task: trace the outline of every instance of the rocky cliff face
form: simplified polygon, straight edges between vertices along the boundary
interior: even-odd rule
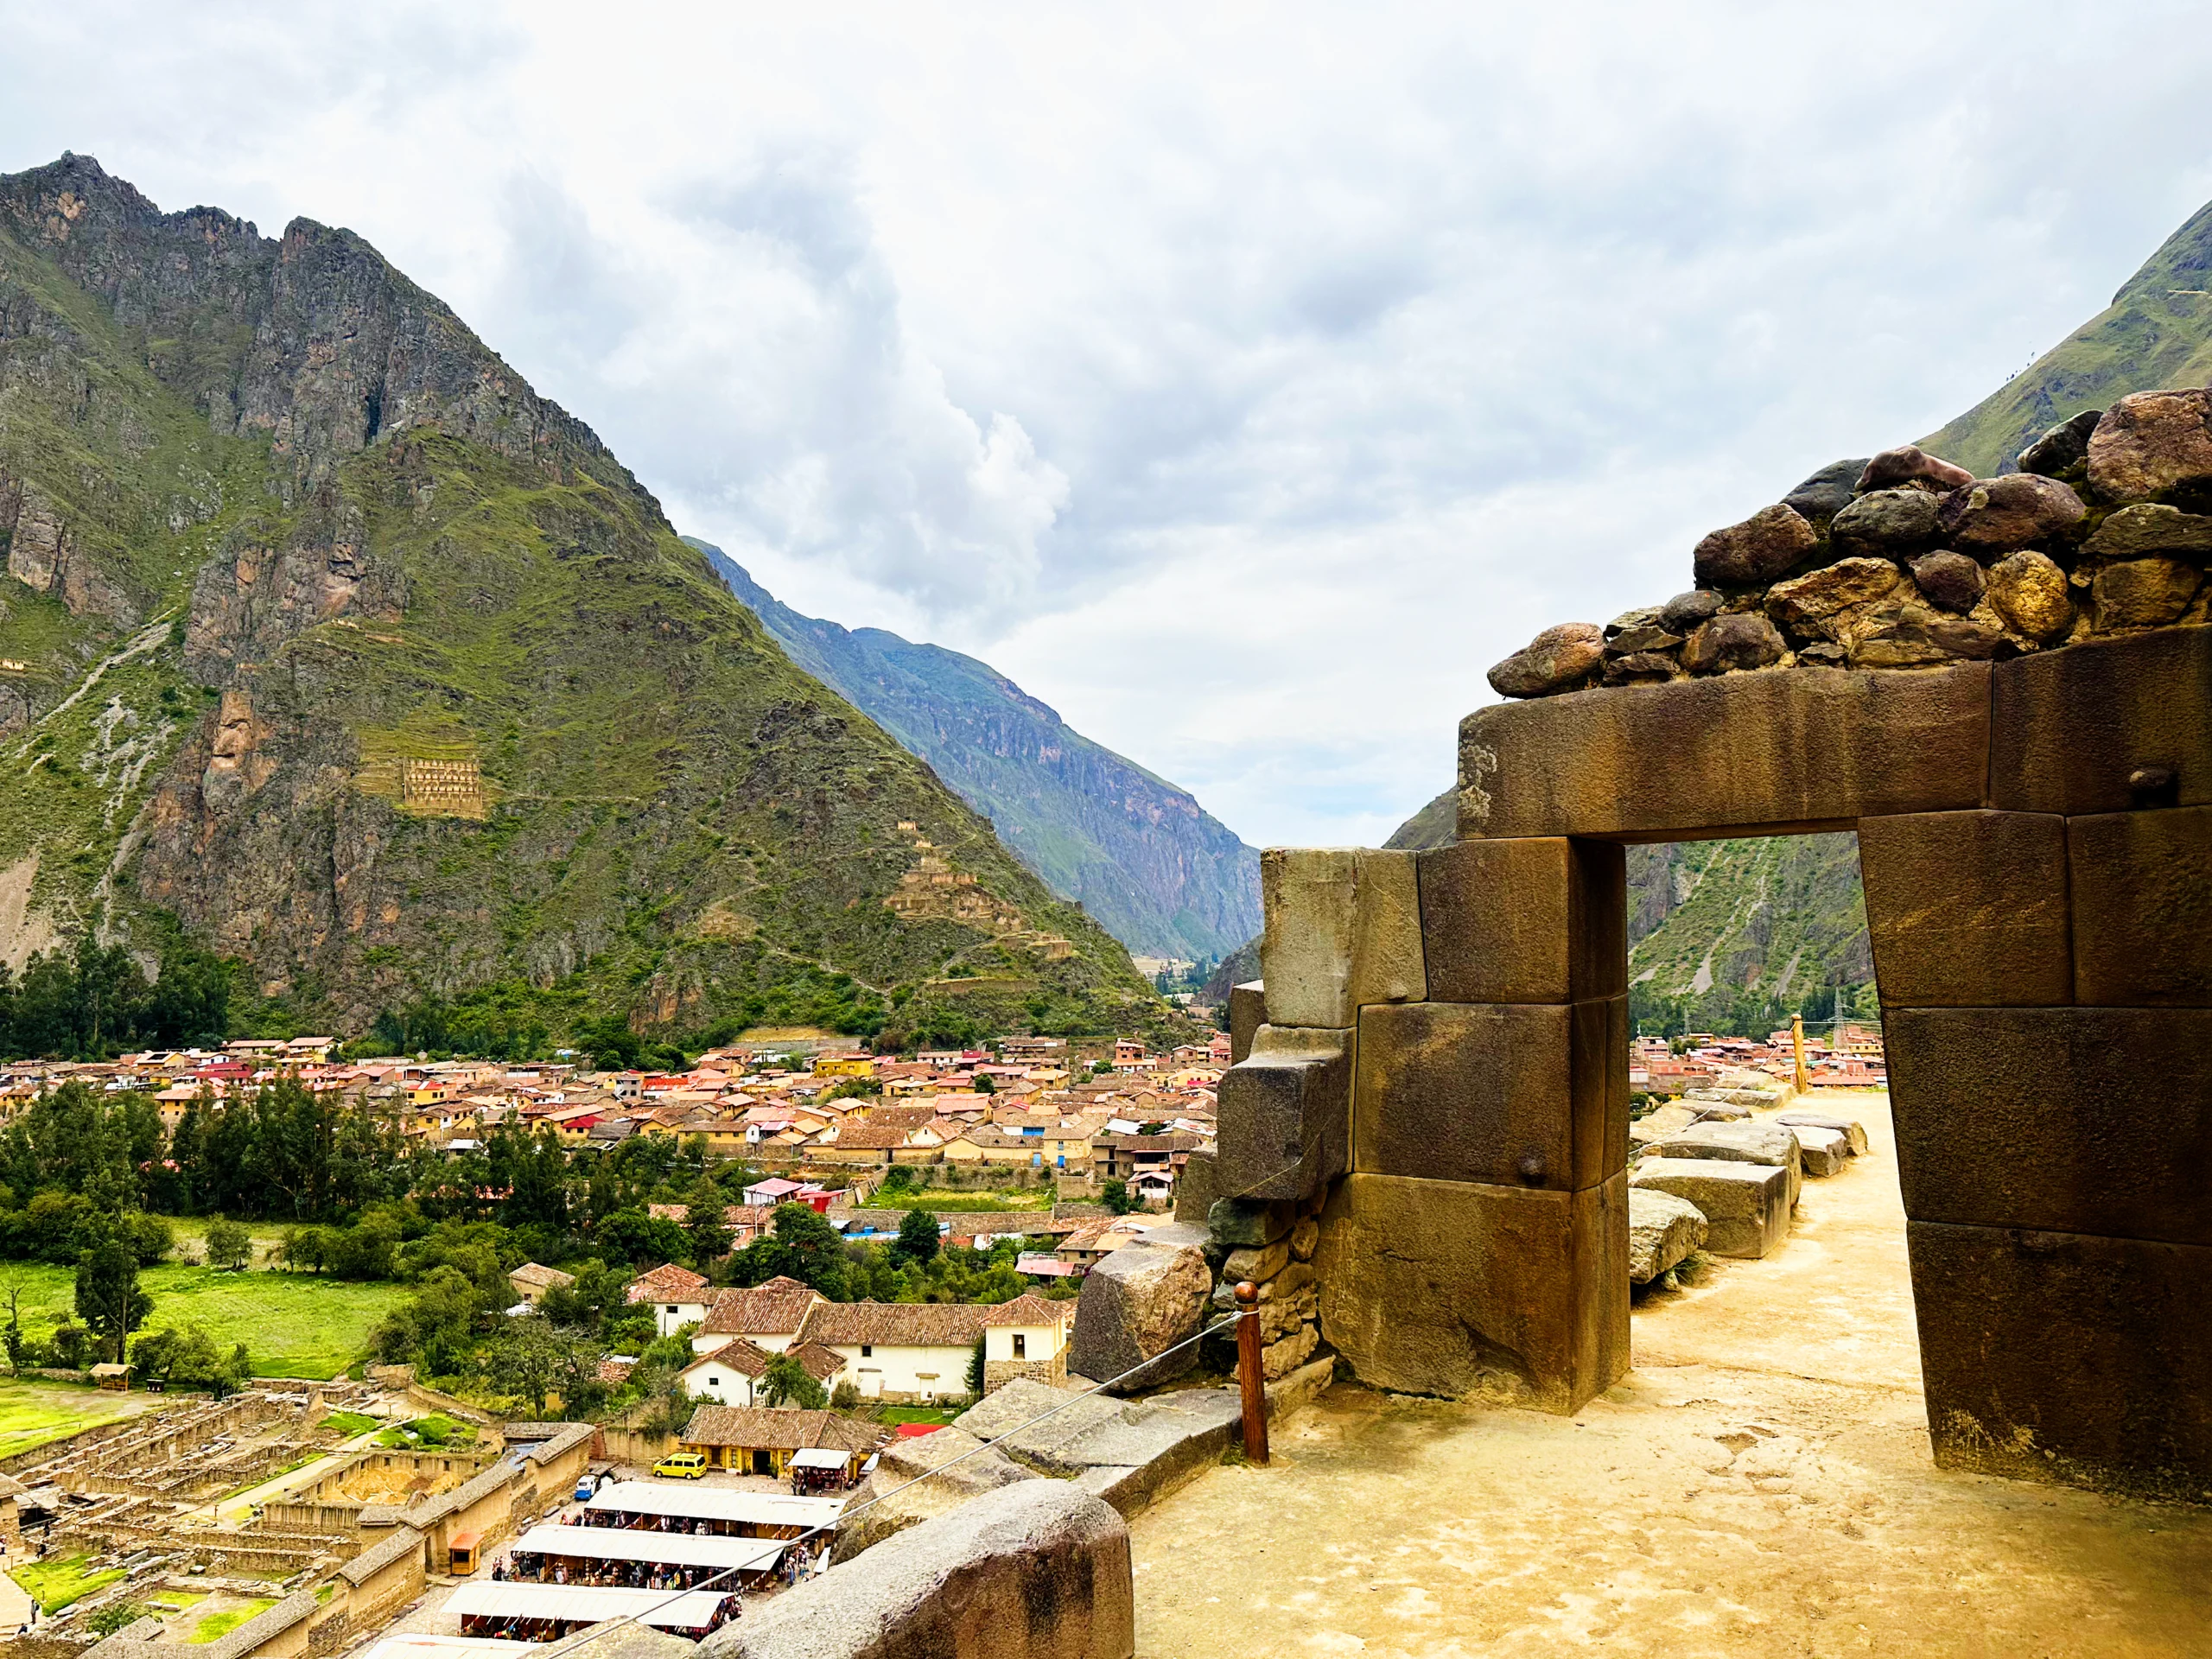
[[[699,543],[717,571],[798,664],[839,691],[920,757],[993,824],[1004,842],[1060,897],[1077,902],[1134,952],[1193,959],[1225,956],[1261,926],[1257,855],[1183,791],[1067,727],[1053,710],[976,658],[875,629],[850,630],[796,613],[771,596],[721,551]]]
[[[585,425],[537,396],[453,315],[352,234],[299,220],[276,241],[211,208],[166,215],[86,157],[0,180],[0,876],[29,871],[16,932],[100,931],[157,953],[156,909],[249,963],[257,987],[303,1020],[355,1029],[378,1011],[428,997],[489,997],[554,1023],[613,1006],[643,1025],[700,1026],[716,1016],[801,1020],[821,1001],[881,999],[911,1018],[937,1001],[1039,1000],[1107,1024],[1142,1021],[1157,1008],[1116,942],[1047,892],[940,781],[836,694],[795,669]],[[920,843],[967,898],[963,910],[910,903]]]

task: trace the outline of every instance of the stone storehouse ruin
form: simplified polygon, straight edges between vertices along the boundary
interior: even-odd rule
[[[1912,1278],[1935,1457],[1944,1467],[2202,1497],[2212,1490],[2212,391],[2145,392],[2053,430],[2003,477],[1979,480],[1912,448],[1825,469],[1783,502],[1699,545],[1696,592],[1611,624],[1554,628],[1491,673],[1508,702],[1472,714],[1461,726],[1458,844],[1430,852],[1275,849],[1264,856],[1263,982],[1240,990],[1212,1189],[1216,1245],[1264,1246],[1320,1217],[1310,1268],[1292,1288],[1358,1377],[1387,1389],[1454,1396],[1483,1390],[1572,1413],[1629,1369],[1625,843],[1855,829],[1885,1017]]]

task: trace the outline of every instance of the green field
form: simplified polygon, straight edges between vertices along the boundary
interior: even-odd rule
[[[10,1575],[39,1605],[44,1613],[53,1615],[84,1596],[128,1576],[122,1567],[89,1573],[85,1569],[92,1558],[89,1552],[63,1558],[30,1562],[11,1568]]]
[[[11,1455],[142,1408],[146,1396],[129,1395],[81,1385],[0,1379],[0,1458]]]
[[[245,1342],[256,1375],[326,1379],[337,1376],[362,1356],[368,1334],[389,1310],[410,1294],[401,1285],[346,1283],[308,1275],[265,1271],[233,1272],[166,1264],[143,1271],[140,1284],[155,1300],[148,1331],[198,1323],[222,1346]],[[24,1324],[40,1338],[73,1308],[74,1273],[73,1268],[30,1263],[0,1263],[0,1289],[21,1282]]]
[[[938,1213],[1011,1211],[1028,1210],[1050,1211],[1055,1200],[1052,1192],[1032,1188],[1000,1192],[943,1189],[892,1191],[879,1190],[866,1200],[866,1207],[931,1211]]]

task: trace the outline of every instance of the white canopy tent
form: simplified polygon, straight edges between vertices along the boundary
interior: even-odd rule
[[[715,1521],[737,1525],[811,1528],[834,1525],[844,1507],[842,1499],[684,1484],[625,1481],[604,1485],[584,1505],[588,1516],[612,1512],[670,1516],[673,1519]],[[817,1466],[801,1461],[812,1456],[830,1459],[825,1467],[842,1467],[848,1455],[826,1447],[798,1452],[792,1459],[793,1467]]]
[[[672,1592],[636,1588],[540,1585],[519,1582],[485,1582],[461,1585],[447,1602],[444,1612],[460,1617],[512,1618],[597,1623],[626,1617],[656,1628],[678,1630],[710,1629],[723,1602],[734,1591]]]
[[[783,1551],[781,1543],[747,1537],[707,1536],[653,1529],[582,1526],[537,1525],[512,1546],[516,1552],[570,1559],[586,1559],[725,1570],[734,1568],[762,1573],[774,1567]]]
[[[849,1461],[849,1454],[830,1448],[803,1448],[791,1456],[786,1467],[798,1469],[820,1469],[835,1471],[842,1471]]]

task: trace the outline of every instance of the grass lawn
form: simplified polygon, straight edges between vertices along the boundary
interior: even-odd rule
[[[125,1395],[90,1387],[47,1382],[0,1379],[0,1458],[22,1452],[142,1408],[149,1396]]]
[[[887,1425],[907,1424],[926,1424],[950,1425],[958,1414],[952,1411],[918,1406],[893,1406],[880,1408],[877,1414],[880,1421]]]
[[[155,1300],[148,1331],[198,1323],[224,1348],[244,1341],[257,1376],[332,1378],[361,1357],[371,1329],[410,1292],[398,1285],[348,1283],[303,1274],[256,1270],[243,1273],[163,1264],[141,1272],[140,1285]],[[36,1263],[0,1263],[0,1289],[18,1281],[23,1286],[22,1317],[41,1333],[73,1310],[74,1268]]]
[[[474,1444],[477,1432],[475,1425],[450,1419],[439,1414],[385,1428],[378,1436],[378,1445],[399,1449],[447,1446],[464,1446]]]
[[[175,1237],[179,1255],[192,1254],[204,1258],[206,1235],[211,1218],[194,1217],[164,1217]],[[287,1228],[276,1223],[251,1222],[244,1224],[253,1243],[253,1267],[264,1266],[271,1252],[281,1241]]]
[[[44,1614],[54,1615],[86,1595],[128,1576],[124,1569],[119,1567],[87,1574],[84,1569],[92,1557],[90,1551],[72,1556],[28,1563],[11,1569],[10,1576],[38,1603]]]
[[[334,1431],[346,1440],[380,1427],[381,1420],[360,1413],[337,1411],[329,1413],[318,1427]]]
[[[1053,1203],[1051,1192],[1027,1189],[1007,1192],[979,1192],[967,1190],[879,1191],[867,1200],[867,1207],[931,1210],[935,1212],[1036,1211],[1049,1211]]]
[[[255,1598],[238,1605],[211,1613],[201,1618],[187,1643],[193,1645],[211,1643],[247,1621],[276,1605],[276,1598]]]

